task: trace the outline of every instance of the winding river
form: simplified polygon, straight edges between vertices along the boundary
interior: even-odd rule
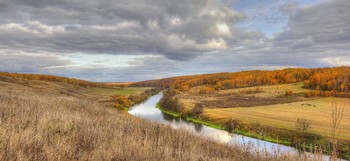
[[[135,106],[129,110],[129,114],[139,117],[143,119],[153,121],[167,125],[177,129],[184,129],[196,135],[207,138],[215,140],[219,142],[224,143],[230,145],[236,145],[241,147],[245,147],[249,146],[252,151],[256,152],[258,151],[272,154],[278,152],[279,154],[283,154],[287,153],[291,154],[295,154],[300,153],[296,149],[291,147],[265,141],[257,139],[236,134],[230,133],[226,131],[212,128],[201,124],[185,121],[184,119],[172,116],[164,113],[155,106],[159,102],[163,95],[161,93],[151,97],[145,102]],[[322,156],[323,160],[329,160],[329,156]],[[306,154],[310,157],[320,157],[310,154]]]

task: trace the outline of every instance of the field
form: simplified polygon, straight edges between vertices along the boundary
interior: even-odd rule
[[[116,87],[112,88],[94,88],[88,89],[88,92],[95,93],[101,95],[115,95],[115,94],[119,95],[123,95],[127,96],[131,94],[138,93],[139,93],[151,88],[143,87]]]
[[[338,102],[338,106],[346,105],[342,123],[339,128],[339,134],[337,137],[344,139],[350,139],[350,98],[336,98],[332,97],[328,98],[322,98],[318,97],[314,98],[305,98],[303,93],[310,90],[302,88],[303,83],[294,83],[292,84],[286,84],[270,86],[264,86],[244,88],[220,91],[214,94],[203,95],[195,94],[195,91],[189,91],[193,93],[179,95],[180,101],[184,106],[185,111],[190,111],[194,106],[194,104],[200,104],[204,107],[204,111],[199,117],[212,121],[220,123],[232,119],[236,119],[248,124],[257,124],[286,129],[291,130],[295,130],[295,121],[299,118],[303,118],[312,120],[312,124],[309,132],[316,134],[320,134],[325,136],[329,136],[331,123],[331,114],[330,107],[332,101]],[[291,91],[294,93],[290,96],[285,96],[285,91]]]
[[[314,100],[297,102],[285,104],[272,105],[252,107],[250,108],[227,108],[205,109],[201,116],[208,119],[216,121],[223,119],[227,119],[232,118],[240,120],[246,123],[258,123],[262,125],[266,125],[279,128],[283,128],[291,130],[295,130],[295,123],[298,118],[303,118],[311,120],[312,124],[309,132],[323,135],[328,136],[330,135],[331,121],[331,114],[330,107],[332,101],[338,102],[338,106],[343,106],[343,104],[350,101],[350,99],[344,98],[321,98]],[[350,139],[350,106],[348,103],[345,108],[343,119],[339,127],[338,135],[337,137],[344,139]]]
[[[120,113],[112,108],[108,108],[94,100],[100,95],[91,92],[88,88],[77,87],[60,83],[24,80],[20,79],[2,77],[0,81],[0,160],[143,160],[247,160],[255,160],[259,161],[276,160],[306,160],[305,156],[282,156],[277,153],[273,155],[267,155],[263,154],[253,155],[243,149],[245,147],[231,147],[209,140],[197,137],[185,131],[172,129],[172,128],[155,123],[149,122]],[[67,94],[72,91],[73,94]]]

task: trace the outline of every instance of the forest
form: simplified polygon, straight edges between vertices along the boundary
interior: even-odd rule
[[[350,91],[350,67],[342,66],[343,67],[325,68],[291,68],[279,70],[260,70],[246,71],[231,73],[221,73],[198,75],[179,77],[175,77],[163,79],[139,82],[130,85],[132,86],[157,87],[155,86],[168,87],[172,86],[177,90],[185,92],[189,90],[190,88],[198,86],[208,86],[202,90],[202,93],[210,92],[212,89],[219,90],[233,89],[237,88],[258,86],[265,85],[272,85],[301,82],[304,82],[304,88],[310,89],[315,91],[305,94],[308,96],[330,96],[349,97],[349,94],[343,92]]]

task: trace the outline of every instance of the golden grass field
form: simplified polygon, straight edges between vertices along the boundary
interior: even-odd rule
[[[343,106],[347,101],[344,114],[343,119],[339,127],[338,137],[344,139],[350,139],[350,99],[346,98],[322,98],[314,100],[284,104],[252,107],[248,108],[225,108],[209,109],[205,109],[201,117],[207,118],[211,120],[215,120],[226,119],[232,118],[240,120],[246,123],[259,123],[262,125],[266,125],[274,127],[283,128],[294,130],[295,128],[295,121],[299,118],[303,118],[312,120],[312,124],[309,132],[328,136],[330,135],[331,121],[331,109],[330,111],[331,102],[334,101],[338,102],[338,106]]]
[[[230,147],[203,138],[197,137],[185,131],[172,129],[170,127],[146,121],[121,113],[112,108],[106,107],[96,101],[96,98],[103,97],[90,92],[84,93],[87,89],[68,85],[66,86],[61,83],[34,81],[0,77],[0,160],[33,160],[37,161],[46,160],[112,160],[119,161],[134,160],[138,161],[169,160],[209,160],[207,161],[234,160],[270,161],[275,160],[311,160],[304,156],[282,156],[278,153],[271,155],[258,154],[254,155],[243,149],[245,147]]]
[[[268,86],[264,86],[250,87],[233,89],[227,90],[223,90],[219,92],[220,94],[236,92],[246,90],[254,90],[258,87],[265,92],[260,93],[248,94],[244,96],[251,96],[253,95],[257,97],[271,97],[282,96],[284,95],[286,90],[290,90],[294,92],[292,93],[303,93],[311,90],[303,88],[302,89],[303,83],[301,82],[297,82],[299,83],[286,84],[274,85]]]
[[[337,137],[344,139],[350,140],[350,98],[304,98],[303,93],[310,90],[302,88],[303,83],[294,83],[292,84],[285,84],[269,86],[258,86],[263,92],[244,94],[244,91],[254,90],[258,87],[238,88],[239,89],[224,90],[212,95],[180,95],[180,101],[183,105],[185,111],[189,111],[193,108],[195,103],[202,103],[206,101],[211,101],[219,105],[231,100],[224,100],[227,99],[235,99],[238,97],[227,97],[223,98],[219,95],[228,94],[243,93],[239,98],[246,98],[245,102],[255,102],[258,98],[269,99],[285,99],[285,91],[289,90],[293,91],[292,101],[287,103],[282,103],[266,105],[261,105],[250,107],[217,108],[210,106],[210,108],[205,108],[201,116],[202,118],[216,122],[224,122],[232,118],[242,121],[245,123],[258,123],[262,125],[266,125],[279,128],[283,128],[291,130],[295,130],[295,123],[298,118],[304,118],[312,120],[312,124],[309,132],[328,136],[330,135],[331,117],[331,109],[330,111],[331,102],[334,101],[338,103],[338,106],[346,105],[343,119],[340,125]]]

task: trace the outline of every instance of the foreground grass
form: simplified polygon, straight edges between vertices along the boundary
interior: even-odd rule
[[[232,160],[304,160],[306,160],[306,156],[284,156],[278,153],[271,155],[259,154],[253,155],[245,149],[238,147],[230,147],[202,138],[197,137],[187,132],[173,129],[169,127],[150,122],[145,121],[119,113],[111,108],[106,108],[99,104],[89,100],[56,94],[49,94],[27,88],[12,87],[9,93],[9,84],[0,84],[0,160]]]

